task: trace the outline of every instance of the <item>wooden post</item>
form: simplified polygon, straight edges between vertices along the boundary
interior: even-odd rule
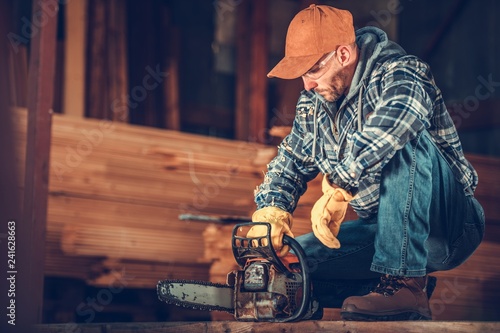
[[[108,0],[107,7],[108,5],[107,36],[107,62],[108,92],[108,105],[104,105],[107,118],[119,122],[128,122],[128,108],[124,106],[124,102],[128,89],[127,63],[126,22],[126,1],[118,0]]]
[[[252,28],[251,43],[251,62],[250,83],[250,119],[249,123],[250,129],[250,139],[255,142],[264,143],[267,141],[267,92],[268,48],[267,32],[268,14],[268,2],[265,0],[256,0],[252,2],[252,20],[251,24]]]
[[[10,46],[8,39],[4,37],[13,31],[10,22],[12,11],[12,1],[0,1],[0,35],[2,38],[0,41],[0,73],[5,74],[0,76],[0,159],[3,163],[0,163],[0,252],[3,258],[0,262],[0,301],[3,306],[10,306],[10,300],[14,299],[12,294],[9,294],[10,284],[8,272],[9,271],[8,244],[9,231],[10,221],[21,222],[20,211],[19,188],[17,182],[18,178],[16,146],[13,144],[14,132],[14,127],[12,124],[12,113],[9,109],[9,99],[10,91],[13,87],[12,77],[5,75],[9,70],[9,53],[13,54],[14,52]],[[7,322],[10,320],[8,311],[0,322],[0,332],[7,332],[14,327]]]
[[[88,32],[86,57],[87,67],[85,84],[86,114],[89,117],[101,119],[107,119],[106,108],[109,103],[107,93],[107,76],[106,69],[107,65],[106,46],[106,4],[105,0],[88,0]]]
[[[112,0],[88,0],[88,27],[87,74],[85,85],[86,89],[86,114],[90,117],[128,123],[129,115],[129,109],[127,101],[128,86],[126,32],[126,1]]]
[[[171,27],[170,33],[172,37],[172,51],[171,55],[168,59],[168,71],[167,84],[165,84],[166,115],[165,128],[172,130],[180,130],[181,128],[180,114],[179,69],[180,56],[179,55],[179,30]]]
[[[250,29],[249,30],[250,22],[249,16],[250,14],[250,0],[243,0],[237,8],[236,33],[236,58],[236,94],[235,117],[235,139],[245,141],[249,140],[249,129],[248,125],[249,121],[249,108],[248,104],[249,98],[249,79],[250,47],[249,43]]]
[[[87,19],[87,0],[81,0],[77,1],[68,1],[65,7],[66,20],[65,21],[65,35],[64,80],[63,113],[69,115],[81,117],[85,117],[85,72],[86,64],[85,60]]]
[[[172,23],[172,9],[168,6],[164,4],[160,7],[161,15],[161,32],[167,36],[168,42],[164,41],[162,44],[162,55],[164,66],[167,70],[168,74],[164,88],[164,101],[165,115],[164,128],[172,130],[181,130],[180,111],[179,78],[180,48],[179,31]]]
[[[237,35],[237,81],[236,96],[235,139],[262,143],[267,141],[267,86],[268,56],[267,23],[268,3],[264,0],[257,0],[253,1],[245,0],[238,6]]]
[[[28,122],[25,177],[24,213],[23,220],[18,222],[17,231],[23,238],[18,252],[19,258],[19,290],[19,301],[18,308],[22,310],[23,317],[17,317],[18,323],[33,324],[41,322],[43,299],[45,239],[48,192],[50,147],[51,137],[51,121],[54,86],[57,18],[58,2],[54,0],[38,0],[33,2],[33,12],[32,21],[35,26],[38,21],[38,32],[33,34],[31,39],[28,90]]]

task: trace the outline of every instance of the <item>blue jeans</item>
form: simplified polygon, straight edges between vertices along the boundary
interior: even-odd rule
[[[341,245],[340,249],[328,249],[311,233],[296,238],[304,249],[307,256],[316,295],[322,295],[328,299],[325,303],[339,305],[344,297],[367,294],[382,274],[411,277],[423,276],[434,271],[447,270],[457,267],[469,257],[479,245],[482,240],[484,232],[484,211],[472,194],[464,190],[463,185],[456,180],[447,162],[433,142],[427,132],[423,132],[394,155],[382,172],[378,213],[371,218],[346,221],[342,224],[338,236]]]

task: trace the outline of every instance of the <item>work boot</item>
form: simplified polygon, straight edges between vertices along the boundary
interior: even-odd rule
[[[429,305],[429,295],[427,291],[428,276],[414,278],[385,275],[381,277],[379,285],[371,292],[364,296],[355,296],[347,298],[342,305],[341,315],[344,320],[375,321],[414,320],[431,320],[432,317]],[[435,284],[434,277],[431,281]]]

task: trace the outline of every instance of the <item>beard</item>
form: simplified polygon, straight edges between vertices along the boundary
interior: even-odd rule
[[[344,95],[348,88],[347,84],[347,80],[348,76],[347,69],[344,68],[330,78],[328,86],[326,88],[318,89],[314,89],[317,93],[321,95],[323,98],[329,102],[335,102],[343,95]]]

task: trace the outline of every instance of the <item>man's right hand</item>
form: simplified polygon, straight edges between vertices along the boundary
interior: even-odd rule
[[[293,218],[291,214],[277,207],[271,206],[256,210],[252,216],[252,222],[265,222],[270,223],[271,227],[271,234],[270,234],[272,245],[279,257],[285,256],[289,251],[289,246],[283,246],[283,235],[287,235],[291,237],[294,237],[291,231],[292,223]],[[265,237],[267,234],[267,227],[263,226],[253,226],[247,234],[247,237]]]

